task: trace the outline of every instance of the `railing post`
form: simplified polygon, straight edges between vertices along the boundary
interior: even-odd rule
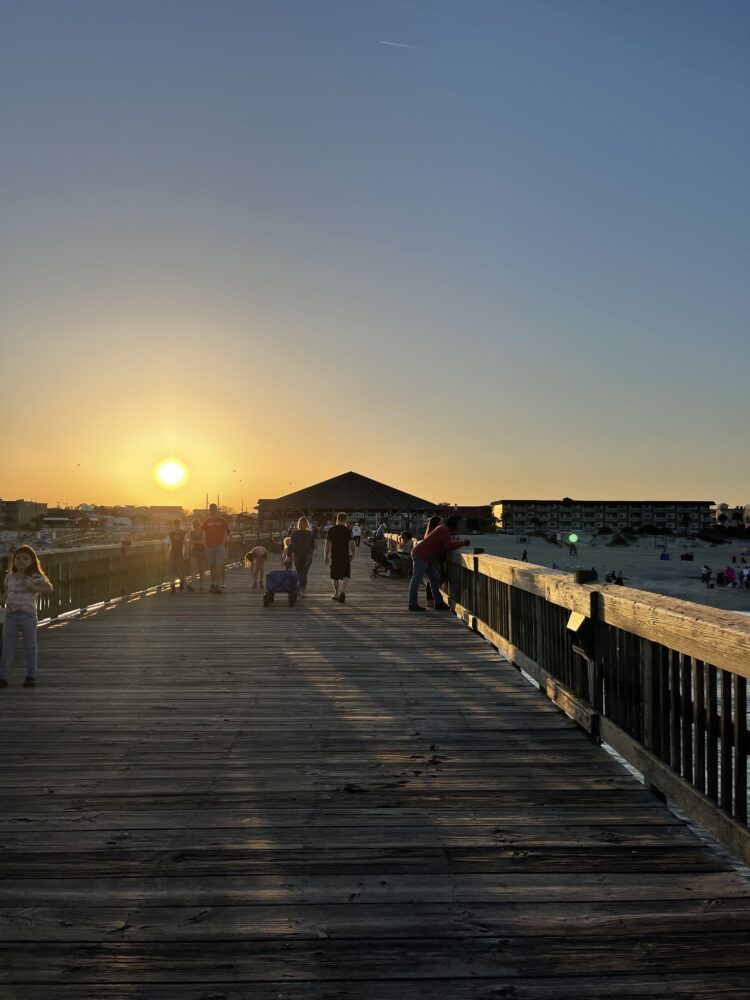
[[[477,622],[478,618],[477,609],[477,592],[478,570],[478,556],[473,554],[472,561],[472,566],[471,587],[470,592],[471,596],[470,619],[471,628],[477,632]]]
[[[602,683],[602,663],[599,655],[600,603],[600,591],[592,590],[590,597],[590,608],[589,615],[592,624],[591,631],[591,655],[587,662],[588,666],[589,697],[593,709],[600,714],[603,710]]]

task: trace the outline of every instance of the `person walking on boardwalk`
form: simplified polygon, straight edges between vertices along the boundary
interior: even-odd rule
[[[454,538],[453,534],[458,525],[458,517],[452,516],[435,528],[412,548],[413,572],[409,588],[409,599],[408,606],[410,611],[422,611],[426,609],[418,604],[419,588],[425,575],[427,575],[431,585],[436,610],[445,610],[448,606],[440,597],[440,585],[441,581],[439,563],[448,551],[470,545],[469,540]]]
[[[0,602],[7,609],[3,631],[2,665],[0,669],[0,688],[7,687],[13,663],[18,633],[23,634],[26,663],[26,676],[23,687],[36,687],[37,663],[37,594],[52,592],[53,587],[43,571],[35,551],[29,545],[22,545],[14,552],[11,562],[11,567],[5,578],[3,595]]]
[[[333,600],[343,604],[346,600],[345,593],[351,573],[351,561],[355,555],[355,546],[348,523],[347,514],[342,512],[337,514],[336,523],[328,532],[325,544],[325,562],[331,565],[330,574],[334,587]]]
[[[359,522],[355,522],[351,529],[351,533],[356,547],[359,548],[361,543],[362,529]]]
[[[213,502],[209,508],[209,513],[201,525],[208,569],[210,573],[210,593],[221,594],[222,570],[227,557],[227,545],[230,533],[226,520],[219,514],[217,505]]]
[[[184,589],[193,590],[187,580],[189,552],[189,542],[187,542],[187,532],[182,528],[180,518],[174,518],[172,528],[167,537],[168,557],[171,593],[176,593],[176,585],[174,581],[178,580],[180,592]]]
[[[293,554],[294,565],[300,580],[300,588],[302,596],[306,593],[308,575],[316,545],[315,537],[307,518],[303,515],[298,520],[297,525],[290,537],[290,544]]]
[[[192,527],[188,535],[188,540],[190,548],[189,553],[190,560],[194,565],[197,572],[199,588],[202,592],[204,590],[203,581],[203,577],[206,570],[206,553],[200,519],[195,518],[192,523]]]

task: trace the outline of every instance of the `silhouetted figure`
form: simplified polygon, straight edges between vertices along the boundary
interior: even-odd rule
[[[304,595],[307,588],[308,573],[311,566],[316,545],[315,536],[309,525],[307,518],[303,515],[298,519],[297,526],[290,536],[293,555],[294,566],[300,580],[300,594]]]
[[[331,565],[330,576],[333,583],[334,591],[332,599],[342,604],[346,601],[346,589],[351,573],[351,561],[355,555],[355,546],[348,523],[347,513],[341,512],[337,514],[336,523],[328,532],[325,544],[325,562]]]

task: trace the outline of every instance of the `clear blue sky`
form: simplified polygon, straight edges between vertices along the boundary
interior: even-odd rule
[[[149,0],[3,0],[0,4],[0,191],[3,207],[0,313],[9,381],[3,405],[18,410],[34,385],[44,398],[9,457],[0,493],[98,500],[119,499],[141,487],[136,471],[164,452],[186,459],[196,488],[220,489],[233,502],[278,494],[351,468],[436,500],[479,502],[512,495],[674,497],[750,502],[747,444],[750,367],[748,359],[750,3],[738,0],[395,0]]]

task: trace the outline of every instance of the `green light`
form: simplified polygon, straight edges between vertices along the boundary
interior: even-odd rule
[[[573,533],[574,534],[570,534],[568,539],[571,544],[575,544],[578,540],[578,538],[577,534]]]

